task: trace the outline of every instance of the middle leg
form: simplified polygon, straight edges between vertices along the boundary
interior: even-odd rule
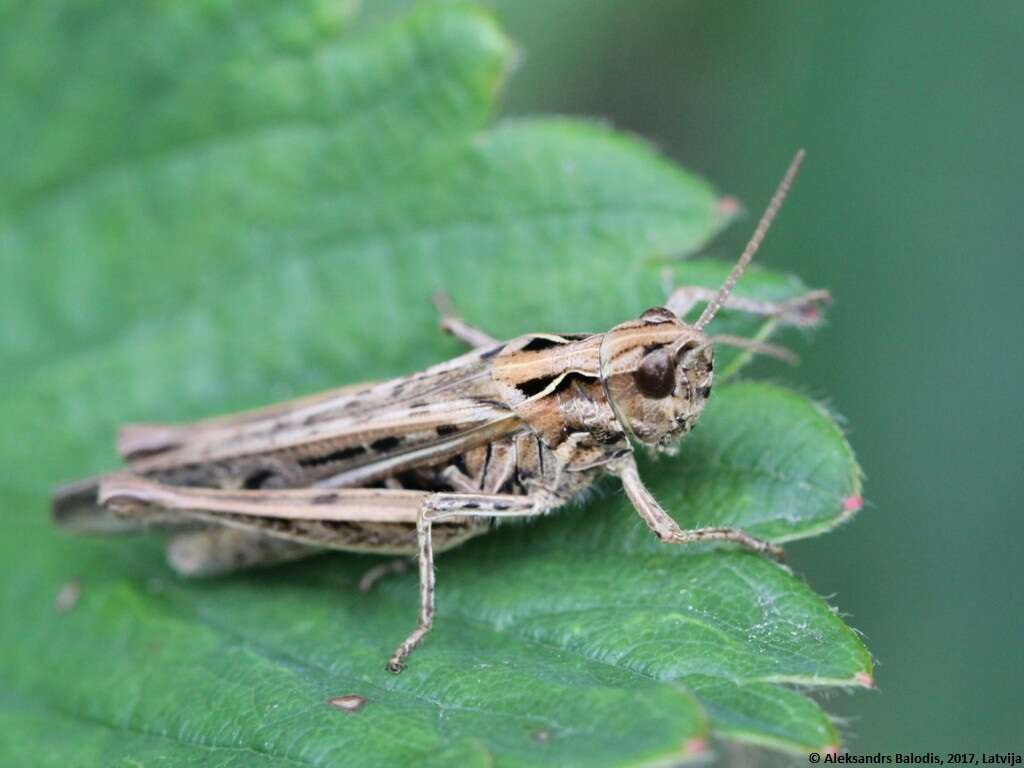
[[[497,339],[463,320],[455,311],[447,294],[438,291],[434,296],[434,303],[439,315],[439,324],[442,330],[458,339],[473,349],[482,349],[495,346],[499,343]]]
[[[359,587],[362,592],[369,592],[378,581],[392,574],[404,574],[415,561],[410,557],[400,557],[376,565],[367,570],[359,580]],[[482,489],[464,472],[454,465],[450,465],[442,471],[441,476],[450,487],[452,492],[459,493],[477,494],[490,489]]]
[[[417,626],[397,648],[388,663],[387,669],[395,674],[401,672],[410,653],[418,647],[432,626],[435,609],[435,577],[433,561],[432,524],[447,519],[462,517],[525,517],[541,515],[550,509],[551,505],[536,497],[499,494],[455,494],[439,493],[427,499],[420,510],[417,519],[418,559],[420,582],[420,608]]]

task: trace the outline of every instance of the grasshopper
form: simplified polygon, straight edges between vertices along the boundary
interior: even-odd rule
[[[352,551],[417,557],[420,584],[418,624],[389,659],[388,669],[397,673],[431,628],[435,610],[434,555],[489,530],[501,519],[537,517],[562,507],[604,475],[615,475],[644,523],[665,543],[731,542],[755,552],[781,556],[780,548],[738,530],[720,527],[684,530],[665,512],[639,478],[633,445],[671,454],[696,423],[711,393],[716,342],[784,357],[785,350],[742,338],[708,336],[703,330],[722,307],[770,316],[798,326],[814,323],[816,302],[827,300],[829,294],[819,290],[780,304],[731,297],[732,289],[755,254],[790,187],[804,154],[796,154],[738,261],[719,290],[683,287],[671,293],[665,305],[599,334],[532,333],[501,343],[440,305],[442,328],[473,347],[472,351],[421,372],[382,383],[343,388],[270,407],[185,425],[129,424],[120,429],[117,449],[128,465],[124,470],[56,488],[52,507],[57,525],[76,531],[113,533],[156,527],[172,531],[167,548],[169,565],[183,575],[207,575],[290,560],[324,549]],[[361,585],[367,589],[392,564],[368,572]],[[707,305],[692,326],[682,321],[701,301]]]

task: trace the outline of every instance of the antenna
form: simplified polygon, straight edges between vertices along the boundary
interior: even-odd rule
[[[782,205],[804,158],[806,152],[802,149],[796,153],[756,227],[750,240],[733,268],[713,299],[709,302],[694,325],[695,329],[700,330],[709,323],[728,298],[737,282],[742,275],[760,246],[765,236]]]

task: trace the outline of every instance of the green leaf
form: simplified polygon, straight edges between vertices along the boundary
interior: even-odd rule
[[[594,123],[543,118],[486,125],[515,49],[485,13],[459,5],[430,6],[381,27],[351,28],[351,3],[212,0],[201,4],[119,4],[9,3],[0,35],[0,136],[6,180],[0,195],[0,332],[4,478],[0,490],[6,529],[0,554],[0,763],[38,765],[634,765],[686,759],[716,735],[798,752],[839,742],[835,730],[813,700],[785,686],[853,685],[870,679],[871,661],[860,640],[822,600],[785,568],[738,551],[661,546],[610,483],[585,504],[529,526],[507,526],[440,559],[437,627],[402,676],[386,674],[383,661],[416,619],[415,577],[389,577],[367,596],[354,586],[373,558],[332,554],[288,567],[205,582],[179,580],[165,567],[158,539],[91,540],[60,537],[49,524],[47,489],[57,481],[115,466],[112,432],[124,420],[194,418],[350,382],[406,373],[453,354],[458,346],[438,333],[429,295],[444,287],[467,317],[499,336],[538,330],[603,330],[661,301],[661,272],[671,267],[677,282],[717,286],[729,265],[675,259],[700,248],[729,221],[714,189],[637,142]],[[818,534],[841,522],[860,493],[857,463],[829,414],[781,386],[741,382],[720,386],[678,458],[644,463],[642,473],[665,506],[685,525],[732,524],[780,541]],[[798,280],[754,269],[739,286],[744,295],[784,299],[804,292]],[[722,331],[765,334],[774,328],[726,312],[714,322]],[[354,714],[327,705],[328,698],[353,694],[367,700]]]

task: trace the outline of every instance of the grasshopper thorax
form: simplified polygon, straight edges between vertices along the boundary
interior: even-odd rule
[[[639,319],[618,325],[605,334],[600,347],[601,377],[613,410],[626,432],[639,442],[667,453],[674,452],[680,439],[692,428],[702,412],[712,387],[713,369],[713,350],[707,337],[699,330],[682,322],[666,308],[654,308],[644,312]]]

